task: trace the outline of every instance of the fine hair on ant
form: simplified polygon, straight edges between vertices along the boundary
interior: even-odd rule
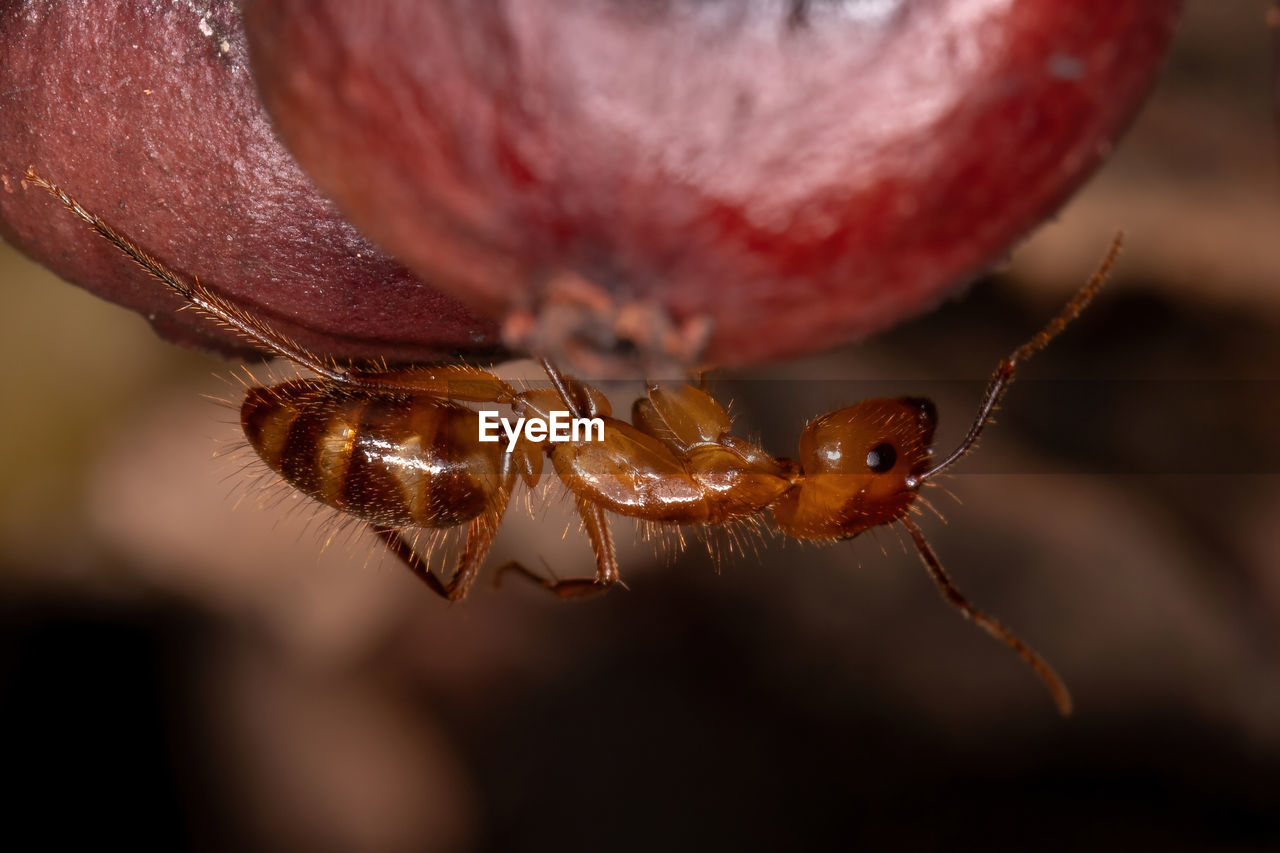
[[[387,369],[344,367],[307,350],[246,309],[171,270],[30,168],[25,179],[47,191],[141,268],[198,310],[274,354],[315,375],[249,389],[239,411],[248,443],[278,476],[315,500],[364,521],[419,580],[445,599],[462,599],[477,578],[518,481],[531,488],[541,481],[545,459],[572,496],[595,557],[596,573],[590,578],[551,580],[515,562],[504,565],[564,598],[600,591],[620,581],[608,514],[627,516],[656,525],[722,525],[769,516],[774,529],[795,539],[832,542],[895,523],[905,527],[938,590],[960,613],[1014,651],[1045,684],[1062,715],[1071,712],[1070,693],[1049,664],[1006,627],[971,604],[955,586],[912,516],[920,489],[973,450],[1021,365],[1041,350],[1081,313],[1103,285],[1123,242],[1119,232],[1098,269],[1044,327],[997,365],[970,427],[958,446],[938,462],[932,453],[937,413],[930,400],[914,397],[869,399],[820,416],[804,426],[796,460],[772,456],[754,443],[730,434],[732,423],[727,411],[701,387],[649,385],[632,407],[630,421],[614,417],[605,394],[541,359],[551,387],[520,391],[486,370],[458,364]],[[526,431],[505,444],[480,439],[480,413],[467,403],[508,405],[518,417],[553,419],[557,413],[604,421],[603,440],[536,440]],[[411,531],[465,526],[467,535],[456,568],[446,581],[435,575],[406,536]]]

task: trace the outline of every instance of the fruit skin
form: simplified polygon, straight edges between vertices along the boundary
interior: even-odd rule
[[[1100,2],[923,0],[881,20],[836,19],[837,3],[809,3],[807,24],[787,27],[781,14],[752,28],[771,7],[756,2],[735,19],[731,2],[587,0],[310,2],[255,0],[248,9],[259,79],[286,136],[309,169],[368,233],[433,282],[429,287],[375,249],[316,192],[271,132],[248,76],[246,46],[236,5],[215,2],[208,14],[169,2],[0,1],[0,233],[58,273],[147,316],[167,337],[232,351],[242,344],[204,323],[20,179],[29,164],[56,181],[162,259],[262,313],[311,348],[338,357],[428,361],[457,352],[493,353],[501,320],[512,343],[539,341],[553,356],[571,340],[604,350],[626,344],[683,346],[678,360],[740,365],[821,349],[924,311],[1053,210],[1101,159],[1153,77],[1178,12],[1174,0]],[[669,334],[618,336],[626,320],[650,328],[670,319]],[[584,310],[557,311],[557,294],[576,290]]]
[[[318,192],[276,138],[252,82],[240,14],[231,2],[191,5],[164,1],[6,0],[0,3],[0,229],[5,239],[67,279],[144,315],[168,339],[230,352],[248,349],[238,338],[189,311],[176,311],[182,302],[132,266],[45,193],[21,180],[28,165],[57,183],[159,259],[261,313],[305,345],[335,357],[426,361],[462,351],[492,352],[496,346],[497,325],[427,285],[368,241]]]
[[[925,310],[1008,251],[1011,244],[1054,211],[1102,160],[1152,84],[1178,16],[1177,0],[923,0],[893,4],[599,0],[368,0],[247,0],[246,18],[256,78],[283,138],[313,178],[367,234],[437,286],[504,321],[509,344],[534,340],[552,356],[585,337],[602,350],[623,345],[603,308],[579,312],[582,321],[529,331],[558,306],[557,282],[574,281],[583,301],[642,308],[679,331],[705,324],[694,361],[740,366],[818,350],[879,330]]]

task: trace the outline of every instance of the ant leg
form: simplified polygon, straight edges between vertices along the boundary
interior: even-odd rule
[[[993,618],[974,607],[955,586],[921,531],[911,520],[903,517],[902,522],[913,539],[929,573],[945,599],[963,615],[996,639],[1002,642],[1015,652],[1035,673],[1047,687],[1062,716],[1070,716],[1072,709],[1072,700],[1064,683],[1048,663],[1010,630]]]
[[[400,530],[376,525],[372,529],[385,543],[389,551],[401,560],[417,578],[426,584],[433,592],[446,599],[451,599],[450,591],[431,571],[404,536]]]
[[[577,503],[596,557],[597,568],[596,577],[589,579],[551,580],[514,561],[500,567],[499,572],[514,571],[564,599],[586,596],[602,592],[620,580],[615,550],[607,522],[607,518],[602,508],[582,498],[578,498]]]
[[[611,408],[605,395],[585,383],[564,375],[549,359],[541,358],[540,363],[551,382],[556,394],[576,417],[586,418],[611,415]]]
[[[188,281],[151,256],[142,248],[115,230],[98,216],[87,209],[57,185],[28,168],[25,179],[50,193],[69,210],[87,224],[100,236],[129,258],[139,267],[207,316],[233,329],[250,341],[259,344],[274,353],[334,381],[346,381],[346,373],[331,363],[313,354],[257,317],[203,286],[196,277]]]
[[[548,565],[548,576],[540,575],[517,560],[509,560],[495,568],[492,581],[493,589],[501,588],[503,576],[509,572],[514,572],[531,580],[540,585],[544,585],[549,582],[551,573]]]
[[[482,369],[459,364],[381,371],[355,369],[344,371],[346,378],[341,381],[361,387],[425,395],[455,401],[491,403],[512,403],[518,395],[511,386],[491,373]]]
[[[597,572],[594,581],[571,581],[561,582],[558,586],[571,589],[573,584],[588,583],[602,589],[620,581],[615,548],[608,525],[608,520],[603,508],[582,498],[578,498],[577,502],[596,558]]]
[[[607,517],[603,508],[580,496],[574,496],[596,558],[597,570],[594,579],[576,579],[553,581],[541,576],[519,563],[509,563],[502,569],[516,571],[563,598],[569,598],[599,592],[620,581],[615,549],[609,529]],[[565,377],[549,359],[544,358],[539,361],[563,403],[579,417],[589,417],[598,414],[597,405],[584,386]]]
[[[45,190],[140,268],[209,318],[234,330],[250,342],[332,381],[355,387],[425,394],[450,399],[478,402],[509,402],[515,398],[514,390],[491,373],[459,364],[401,371],[345,369],[307,349],[256,315],[206,287],[195,277],[189,280],[172,270],[77,201],[60,187],[28,168],[25,179]]]
[[[480,569],[496,535],[509,500],[510,490],[508,486],[491,511],[474,518],[470,523],[465,546],[453,576],[448,582],[440,581],[418,554],[400,530],[377,525],[372,528],[387,546],[389,551],[401,560],[417,578],[425,583],[433,592],[450,601],[457,601],[464,598],[477,577]]]

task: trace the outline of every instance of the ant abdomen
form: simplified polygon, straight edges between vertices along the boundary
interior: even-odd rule
[[[298,490],[327,505],[386,527],[453,527],[487,512],[510,486],[509,464],[499,444],[478,442],[478,414],[472,409],[440,399],[385,393],[368,393],[313,379],[298,379],[270,387],[250,389],[241,407],[241,423],[250,444],[267,465]]]

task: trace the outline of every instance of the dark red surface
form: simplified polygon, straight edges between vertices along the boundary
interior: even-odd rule
[[[1103,158],[1150,86],[1178,15],[1177,0],[921,0],[895,3],[555,0],[509,2],[390,0],[248,0],[246,18],[257,79],[284,138],[304,167],[366,233],[441,288],[492,315],[545,314],[547,283],[571,274],[594,284],[617,304],[660,306],[676,325],[709,319],[713,333],[701,357],[716,364],[745,364],[821,349],[877,330],[924,310],[1005,253],[1013,242],[1054,211]],[[592,334],[569,326],[554,335]]]
[[[226,349],[240,346],[234,337],[205,323],[193,312],[174,313],[180,302],[134,268],[41,190],[23,185],[21,175],[31,165],[169,265],[262,312],[306,345],[336,356],[423,360],[494,347],[496,326],[428,286],[361,236],[316,190],[275,137],[254,90],[238,11],[227,2],[190,6],[166,2],[37,1],[0,3],[0,217],[6,239],[62,276],[148,317],[163,335],[175,340]]]
[[[145,315],[170,338],[228,347],[235,341],[186,312],[19,176],[31,164],[165,261],[265,315],[309,346],[334,356],[426,361],[458,351],[490,352],[501,338],[567,359],[639,344],[684,363],[747,364],[827,348],[921,312],[994,260],[1059,205],[1105,155],[1155,76],[1178,13],[1177,0],[1081,0],[756,3],[618,0],[250,2],[245,11],[257,78],[284,140],[318,184],[369,237],[432,284],[428,286],[377,250],[323,199],[274,137],[250,80],[246,42],[234,4],[216,3],[211,13],[170,3],[0,2],[0,217],[6,238],[64,276]],[[591,310],[557,313],[568,281]],[[583,358],[577,369],[624,364]]]

